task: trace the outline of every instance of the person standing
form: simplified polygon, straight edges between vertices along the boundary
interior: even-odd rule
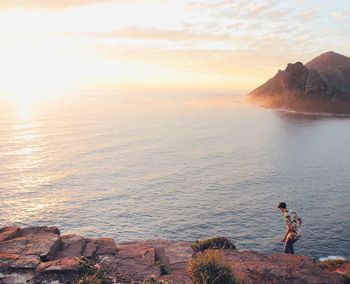
[[[284,253],[289,254],[294,254],[294,244],[301,236],[301,232],[300,227],[302,223],[302,219],[293,211],[289,211],[285,202],[280,202],[282,203],[279,203],[278,207],[282,213],[284,218],[284,221],[287,227],[287,229],[281,241],[285,243],[284,252]]]

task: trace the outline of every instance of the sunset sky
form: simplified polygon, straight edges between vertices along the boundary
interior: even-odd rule
[[[195,88],[213,90],[235,90],[248,91],[265,81],[280,68],[284,68],[288,62],[307,61],[323,52],[331,50],[350,56],[350,4],[349,0],[324,1],[302,0],[276,1],[228,1],[132,0],[0,0],[0,96],[26,96],[39,97],[73,88],[111,88],[118,87]]]

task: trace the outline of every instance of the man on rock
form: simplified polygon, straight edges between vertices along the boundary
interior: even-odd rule
[[[287,229],[284,236],[281,241],[285,243],[284,253],[289,254],[294,254],[294,248],[293,246],[296,241],[301,237],[301,232],[300,227],[302,223],[302,219],[293,211],[289,211],[285,202],[281,202],[278,206],[284,217],[284,221],[287,227]]]

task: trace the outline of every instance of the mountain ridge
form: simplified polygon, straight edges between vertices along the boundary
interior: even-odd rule
[[[350,113],[350,58],[332,51],[329,51],[318,56],[304,65],[303,62],[289,63],[285,70],[279,70],[276,75],[263,84],[248,94],[249,99],[263,106],[267,107],[290,108],[288,109],[316,112],[345,113]]]

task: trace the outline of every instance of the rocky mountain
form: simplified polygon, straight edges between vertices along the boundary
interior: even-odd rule
[[[289,63],[286,69],[278,72],[275,76],[249,94],[249,98],[265,107],[284,108],[303,111],[341,113],[350,113],[350,58],[340,54],[331,51],[320,55],[304,65],[300,61],[293,64]]]

